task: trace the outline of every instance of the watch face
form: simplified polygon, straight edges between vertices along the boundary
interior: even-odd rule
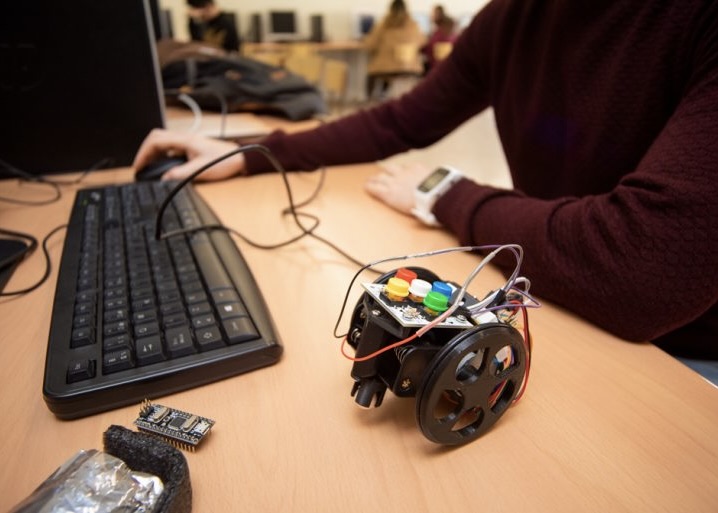
[[[418,189],[420,191],[426,193],[430,191],[438,185],[450,172],[448,169],[443,168],[439,168],[431,173],[424,181],[419,184]]]

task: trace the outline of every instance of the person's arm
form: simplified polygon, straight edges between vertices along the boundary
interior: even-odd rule
[[[718,291],[718,69],[714,69],[690,90],[636,168],[622,179],[616,188],[609,193],[581,198],[566,198],[549,201],[530,198],[516,192],[484,187],[464,179],[439,199],[434,208],[436,217],[465,244],[496,244],[517,242],[523,245],[526,255],[523,271],[531,280],[537,294],[568,307],[582,316],[624,338],[632,340],[651,340],[692,321],[716,304]]]

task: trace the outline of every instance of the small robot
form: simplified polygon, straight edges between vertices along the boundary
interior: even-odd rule
[[[427,269],[419,267],[405,267],[385,274],[372,283],[363,283],[364,291],[353,310],[346,342],[355,349],[351,374],[354,380],[351,394],[361,407],[380,406],[388,387],[397,397],[416,397],[416,420],[421,431],[430,441],[447,445],[458,445],[471,442],[486,432],[520,396],[526,383],[530,360],[530,345],[524,296],[511,290],[498,289],[480,301],[454,283],[444,281]]]

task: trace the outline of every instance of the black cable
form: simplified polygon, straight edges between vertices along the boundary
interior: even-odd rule
[[[362,265],[359,269],[353,276],[349,283],[347,288],[341,305],[339,314],[334,327],[333,334],[334,338],[342,338],[347,337],[348,333],[340,335],[337,332],[345,311],[353,285],[361,273],[369,268],[374,264],[370,263]]]
[[[155,226],[155,240],[161,240],[178,235],[192,233],[200,230],[213,229],[221,229],[240,238],[249,244],[260,249],[276,249],[290,244],[299,240],[305,236],[310,236],[325,244],[356,265],[361,266],[365,265],[326,239],[314,233],[320,222],[316,216],[298,211],[287,176],[287,172],[266,146],[258,144],[250,144],[231,151],[202,166],[178,183],[166,196],[158,209]],[[205,171],[220,162],[234,155],[253,151],[257,151],[263,154],[268,160],[272,166],[281,176],[289,202],[289,207],[282,213],[292,215],[294,221],[302,233],[284,242],[269,245],[256,243],[235,230],[223,225],[213,225],[189,229],[174,230],[163,234],[161,226],[162,218],[167,207],[177,193],[188,183]],[[314,223],[309,229],[301,223],[300,217],[314,219]],[[312,200],[315,194],[308,201]]]
[[[67,227],[67,225],[60,225],[49,232],[44,238],[42,242],[42,248],[46,264],[45,271],[40,279],[34,284],[24,289],[8,292],[0,292],[0,297],[16,296],[31,292],[38,288],[46,281],[50,274],[52,266],[49,251],[47,248],[47,243],[52,236],[59,231]]]
[[[8,257],[3,260],[0,260],[0,269],[12,264],[21,260],[28,254],[34,251],[38,244],[38,242],[36,238],[30,234],[23,233],[1,228],[0,229],[0,234],[16,239],[24,239],[30,243],[19,253]]]
[[[295,204],[294,207],[296,209],[306,206],[316,199],[321,191],[325,182],[327,170],[325,166],[322,166],[319,170],[320,176],[319,180],[313,192],[304,200],[300,202]],[[284,216],[291,213],[290,206],[281,211]]]
[[[80,176],[71,180],[61,180],[51,179],[43,175],[33,175],[12,165],[4,160],[0,159],[0,165],[8,171],[13,174],[21,181],[41,184],[51,186],[55,193],[52,198],[35,202],[0,196],[0,201],[18,205],[31,206],[41,206],[51,204],[59,200],[62,194],[59,185],[75,185],[79,183],[91,172],[108,167],[114,162],[114,158],[106,157],[96,163],[86,170],[82,172]]]
[[[319,171],[320,175],[319,180],[315,189],[306,199],[294,205],[294,209],[303,207],[309,204],[316,199],[321,191],[324,185],[326,178],[327,170],[326,166],[320,166]],[[315,118],[321,125],[325,125],[326,121],[320,118]],[[289,207],[283,210],[282,213],[285,214],[291,213]],[[341,253],[343,252],[337,248],[332,248]],[[353,260],[350,256],[349,260]]]
[[[43,177],[43,182],[56,184],[59,185],[75,185],[81,183],[87,175],[88,175],[92,172],[102,169],[109,168],[116,161],[111,157],[105,157],[91,166],[80,174],[80,176],[71,180],[63,180],[51,179],[47,177]]]
[[[36,176],[26,172],[1,159],[0,160],[0,165],[8,171],[13,174],[22,181],[25,181],[48,185],[53,188],[55,194],[53,197],[47,200],[36,201],[36,202],[1,196],[0,197],[0,201],[18,205],[31,206],[41,206],[51,204],[59,200],[61,196],[61,192],[58,185],[44,180],[42,176]]]

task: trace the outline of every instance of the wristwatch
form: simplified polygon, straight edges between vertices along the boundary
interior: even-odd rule
[[[417,187],[414,192],[415,198],[415,206],[412,210],[412,214],[424,223],[430,226],[441,226],[432,212],[433,207],[438,199],[455,183],[464,175],[457,170],[448,166],[443,166],[436,169],[423,180]]]

